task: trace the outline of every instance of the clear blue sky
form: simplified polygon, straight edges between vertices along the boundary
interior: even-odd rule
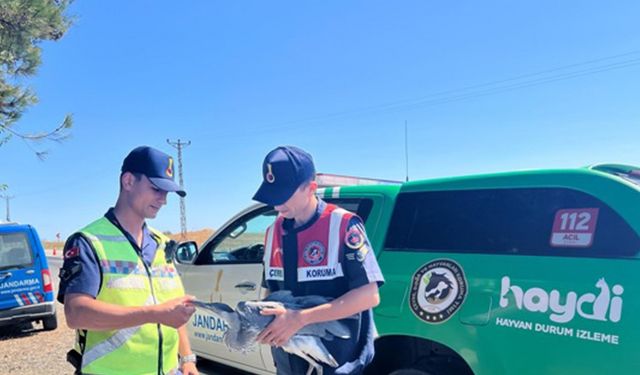
[[[184,153],[188,229],[215,228],[248,204],[259,183],[262,159],[269,150],[281,144],[298,145],[312,153],[321,172],[404,180],[404,121],[409,123],[409,172],[412,179],[536,168],[574,167],[599,162],[617,162],[640,165],[640,26],[640,3],[633,1],[600,2],[596,1],[455,1],[97,1],[77,0],[69,10],[78,20],[60,42],[43,44],[43,63],[36,77],[28,81],[41,99],[23,118],[17,129],[25,132],[52,128],[70,111],[76,120],[72,138],[63,144],[42,144],[51,153],[45,162],[39,161],[24,143],[16,139],[0,148],[0,182],[10,185],[12,219],[35,225],[47,240],[59,232],[65,236],[103,214],[116,200],[120,162],[132,147],[145,144],[176,154],[164,140],[180,138],[193,141]],[[174,194],[152,225],[162,230],[179,231],[179,200]]]

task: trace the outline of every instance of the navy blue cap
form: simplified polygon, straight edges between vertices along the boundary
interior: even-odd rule
[[[303,183],[313,180],[315,176],[315,168],[311,155],[304,151],[296,147],[290,146],[281,146],[268,153],[264,160],[262,169],[263,181],[258,190],[253,197],[254,200],[274,206],[283,204],[288,200]]]
[[[124,160],[122,165],[121,172],[141,173],[145,175],[155,187],[161,190],[171,192],[175,192],[182,197],[186,196],[186,192],[174,181],[174,162],[172,157],[156,149],[146,146],[140,146],[131,151]]]

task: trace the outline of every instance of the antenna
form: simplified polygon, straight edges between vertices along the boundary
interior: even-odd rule
[[[179,138],[176,142],[172,142],[168,138],[166,142],[178,150],[178,166],[179,182],[181,189],[184,189],[183,173],[182,150],[185,147],[190,145],[191,141],[182,142]],[[186,209],[185,204],[184,197],[180,197],[180,213],[181,233],[181,237],[183,240],[186,239],[187,228],[186,219]]]
[[[406,173],[406,180],[408,183],[409,179],[409,166],[408,147],[408,129],[407,120],[405,120],[405,153]]]

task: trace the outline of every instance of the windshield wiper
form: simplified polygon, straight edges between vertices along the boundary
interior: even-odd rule
[[[22,269],[27,267],[24,265],[7,265],[5,266],[0,266],[0,271],[8,269]]]

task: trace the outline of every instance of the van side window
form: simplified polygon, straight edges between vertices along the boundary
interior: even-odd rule
[[[0,234],[0,270],[3,269],[18,268],[33,265],[33,260],[31,247],[25,233],[20,232],[18,233],[6,233]]]
[[[589,194],[566,188],[521,188],[420,192],[399,194],[389,228],[385,248],[391,250],[427,252],[480,253],[599,258],[616,258],[633,257],[640,251],[640,238],[624,219],[606,204]],[[592,243],[586,247],[552,246],[550,239],[558,210],[595,208],[599,210]]]

